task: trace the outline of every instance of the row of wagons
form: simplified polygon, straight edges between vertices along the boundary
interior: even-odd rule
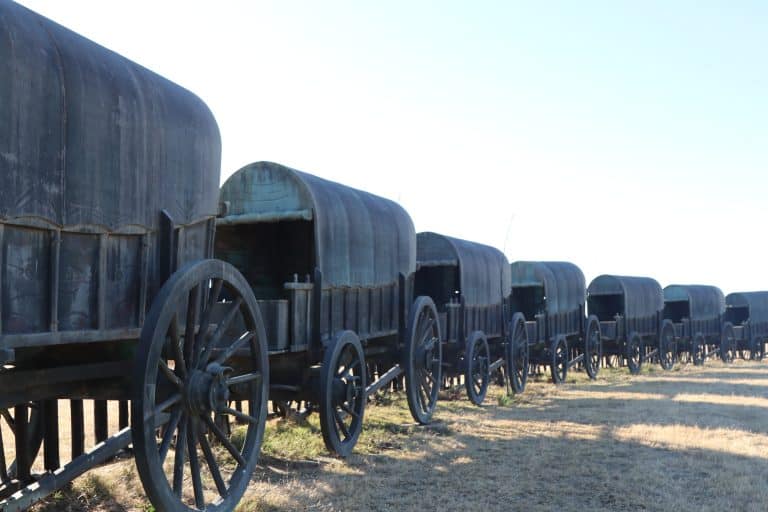
[[[493,247],[432,232],[416,233],[410,215],[393,201],[274,163],[260,162],[242,168],[220,186],[221,143],[217,124],[206,104],[187,90],[9,0],[0,0],[0,163],[0,399],[0,509],[21,511],[131,445],[144,491],[157,511],[234,510],[250,480],[263,442],[269,403],[281,414],[317,414],[326,448],[342,457],[350,454],[359,438],[370,396],[394,388],[403,389],[414,422],[430,423],[442,388],[460,382],[472,403],[481,404],[494,379],[522,393],[530,372],[549,368],[554,383],[564,382],[569,368],[583,368],[593,379],[604,364],[624,364],[635,374],[650,360],[670,369],[677,359],[699,364],[714,354],[728,361],[738,352],[760,360],[768,333],[768,291],[724,295],[714,286],[661,286],[651,278],[603,275],[588,284],[576,265],[562,262],[513,262]],[[94,428],[86,437],[86,417]]]

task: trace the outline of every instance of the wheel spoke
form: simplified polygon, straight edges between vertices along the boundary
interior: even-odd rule
[[[426,323],[419,332],[419,336],[416,338],[419,342],[420,345],[426,342],[426,336],[427,332],[431,329],[434,324],[434,319],[430,315]]]
[[[222,476],[209,442],[205,435],[199,432],[198,433],[198,440],[202,449],[204,456],[219,494],[223,499],[227,494],[227,488]]]
[[[352,416],[356,419],[359,419],[359,413],[355,412],[353,408],[349,407],[350,406],[345,403],[340,405],[343,411]]]
[[[251,416],[235,409],[228,407],[222,409],[222,412],[232,415],[244,421],[249,423],[258,424],[258,420]]]
[[[163,402],[156,406],[154,412],[154,416],[160,415],[163,411],[176,404],[180,402],[182,398],[182,394],[175,394],[170,397]]]
[[[206,347],[207,343],[206,336],[207,338],[213,308],[217,301],[222,289],[223,283],[223,279],[214,279],[205,309],[203,311],[201,316],[199,329],[195,338],[194,349],[194,361],[197,363],[201,358],[203,351]]]
[[[11,431],[15,433],[15,422],[8,409],[3,409],[1,410],[0,411],[0,416],[2,416],[6,421]]]
[[[160,464],[164,464],[168,451],[175,432],[183,415],[183,411],[179,409],[172,414],[171,419],[167,425],[159,449]]]
[[[205,365],[210,356],[211,352],[215,350],[216,346],[221,339],[224,333],[229,327],[238,312],[239,312],[243,302],[242,297],[237,297],[233,304],[218,324],[215,331],[212,335],[208,345],[205,349],[200,359],[201,361],[201,367]]]
[[[184,386],[182,381],[169,367],[163,359],[159,359],[159,366],[162,372],[179,390],[183,390]]]
[[[336,408],[334,408],[333,413],[334,418],[338,426],[341,430],[345,438],[349,438],[350,434],[348,429]]]
[[[257,385],[260,385],[262,381],[262,372],[251,372],[253,373],[244,374],[229,378],[226,382],[227,386],[233,386],[253,381],[257,381]]]
[[[231,345],[227,349],[225,352],[215,359],[215,363],[222,364],[234,355],[243,345],[251,340],[255,337],[255,333],[253,331],[249,331],[245,333]]]
[[[185,454],[187,431],[189,417],[184,416],[182,420],[177,438],[174,463],[173,484],[173,491],[177,498],[181,496],[183,481],[183,477],[185,462]]]
[[[205,503],[199,461],[196,444],[197,434],[197,428],[196,421],[193,417],[189,423],[189,432],[187,436],[187,447],[189,456],[190,468],[191,473],[196,506],[200,509],[204,509]]]
[[[241,453],[237,449],[231,442],[224,432],[217,426],[209,416],[203,415],[202,417],[208,427],[214,435],[230,453],[235,460],[242,466],[246,466],[246,462],[243,458]]]

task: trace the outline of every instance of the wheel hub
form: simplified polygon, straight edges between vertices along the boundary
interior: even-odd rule
[[[198,414],[203,414],[211,412],[222,412],[228,405],[230,393],[227,383],[227,378],[232,368],[222,366],[216,363],[212,363],[204,370],[196,370],[192,372],[185,387],[184,398],[186,407],[192,412]]]

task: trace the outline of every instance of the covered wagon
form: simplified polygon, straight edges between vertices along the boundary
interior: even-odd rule
[[[498,250],[489,246],[430,232],[422,232],[417,235],[417,270],[415,282],[416,295],[430,296],[436,304],[443,338],[444,376],[448,378],[463,376],[468,398],[479,406],[484,400],[492,374],[504,365],[506,354],[506,306],[510,291],[510,275],[508,259]]]
[[[639,373],[643,362],[657,355],[662,340],[668,340],[675,335],[670,321],[663,325],[662,314],[664,306],[662,287],[654,279],[646,277],[635,277],[611,275],[602,275],[595,278],[587,288],[587,313],[599,320],[603,346],[603,355],[609,358],[614,357],[624,361],[632,374]]]
[[[256,463],[266,418],[266,346],[255,298],[235,268],[212,258],[220,172],[220,139],[217,125],[207,106],[193,94],[138,65],[14,3],[0,0],[0,201],[0,422],[7,423],[0,431],[0,509],[21,510],[132,443],[142,484],[157,510],[232,510],[241,497]],[[214,417],[232,415],[227,406],[229,396],[249,403],[248,424],[237,446],[214,426]],[[59,399],[69,399],[71,446],[60,450]],[[212,310],[223,306],[243,329],[228,335],[210,321]],[[95,447],[85,446],[84,398],[94,400]],[[119,401],[119,432],[109,432],[108,400]],[[228,447],[218,458],[211,455],[212,442]],[[42,444],[42,466],[33,465]],[[216,481],[208,490],[202,482]]]
[[[725,310],[725,300],[722,292],[718,287],[703,285],[670,285],[664,288],[664,308],[663,319],[673,322],[675,337],[674,346],[670,346],[665,337],[664,348],[660,354],[660,362],[665,369],[671,369],[676,358],[686,361],[690,358],[695,365],[701,365],[707,357],[719,354],[725,362],[731,361],[736,350],[734,326],[729,322],[724,322]]]
[[[727,295],[725,299],[726,306],[725,319],[733,325],[737,348],[740,354],[744,358],[748,357],[754,360],[762,360],[765,350],[765,345],[768,340],[768,291],[757,291],[755,292],[738,292]]]
[[[532,365],[549,367],[553,382],[557,384],[565,380],[568,368],[578,364],[583,366],[590,378],[595,378],[599,370],[602,348],[600,325],[597,317],[585,315],[585,277],[577,266],[568,262],[544,262],[518,261],[511,264],[512,281],[511,310],[513,314],[512,326],[519,326],[521,321],[525,328],[513,330],[514,346],[528,346],[525,352],[517,357],[514,364],[513,385],[517,392],[524,389],[529,360]]]
[[[416,236],[411,218],[401,206],[387,199],[271,162],[257,162],[235,172],[221,187],[222,213],[217,223],[216,256],[240,269],[257,299],[266,327],[270,365],[269,399],[288,405],[302,402],[319,412],[323,437],[329,450],[343,456],[350,453],[360,435],[367,396],[379,390],[404,373],[409,407],[414,418],[421,423],[429,423],[436,404],[441,372],[441,350],[438,314],[430,297],[414,297],[413,288],[416,265]]]

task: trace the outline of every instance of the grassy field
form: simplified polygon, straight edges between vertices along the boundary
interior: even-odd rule
[[[414,426],[402,395],[389,395],[366,409],[366,426],[355,454],[345,462],[326,456],[314,414],[304,426],[283,420],[271,420],[263,449],[264,458],[239,511],[464,510],[582,511],[586,510],[765,511],[768,507],[768,363],[738,362],[729,366],[709,361],[704,368],[685,367],[664,373],[658,366],[645,370],[641,376],[630,378],[626,370],[603,370],[596,382],[589,382],[583,374],[571,373],[566,384],[556,388],[542,377],[530,383],[524,394],[507,401],[500,388],[492,388],[483,408],[473,407],[464,398],[440,401],[435,423],[427,427]],[[84,510],[152,510],[145,498],[131,459],[126,458],[93,471],[36,507],[35,511]]]

